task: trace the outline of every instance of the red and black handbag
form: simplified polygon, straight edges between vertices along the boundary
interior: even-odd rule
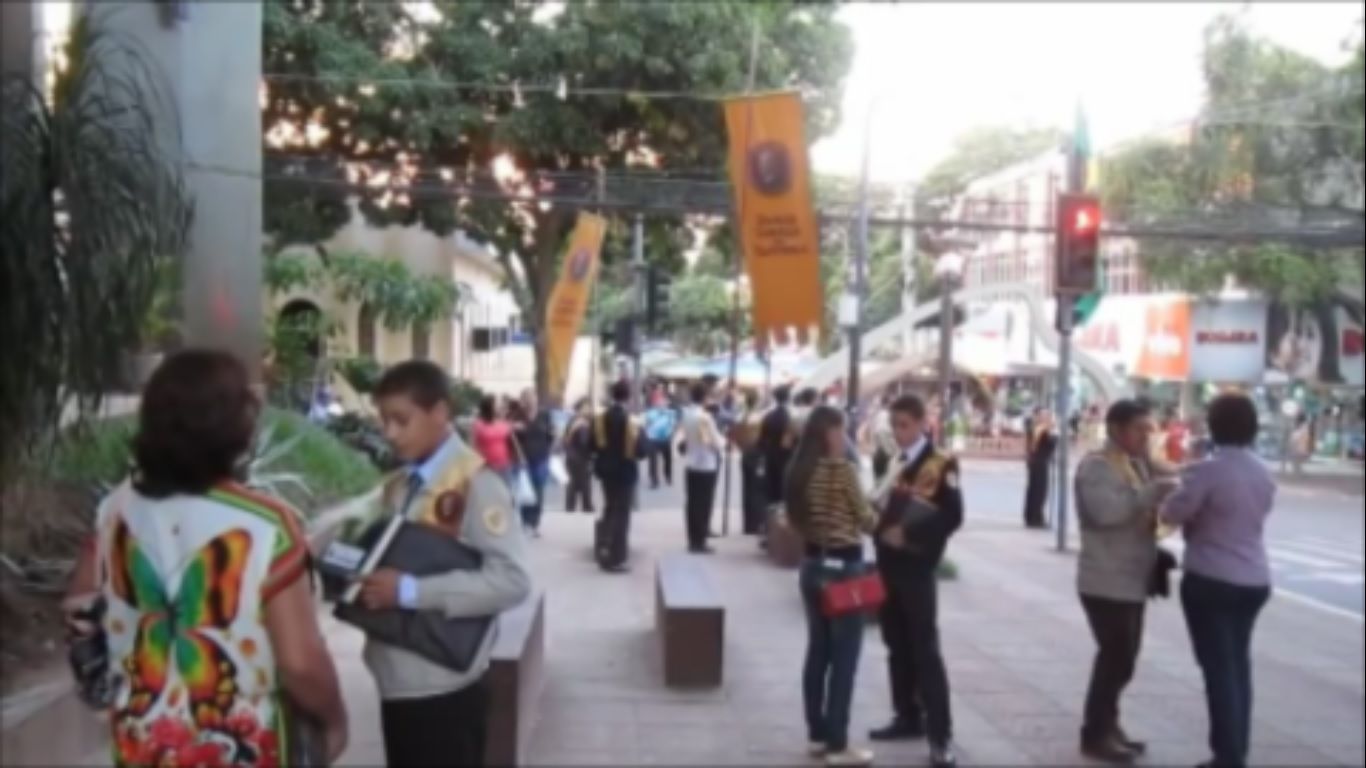
[[[822,588],[821,599],[822,611],[828,617],[835,617],[853,613],[876,611],[886,599],[885,587],[879,573],[875,570],[871,570],[867,573],[827,584]]]

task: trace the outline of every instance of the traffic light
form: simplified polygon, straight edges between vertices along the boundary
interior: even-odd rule
[[[1073,302],[1073,327],[1083,326],[1097,310],[1101,301],[1102,295],[1098,290],[1079,297]]]
[[[630,317],[616,320],[613,330],[613,347],[616,354],[628,356],[633,355],[635,351],[635,322]]]
[[[656,331],[662,324],[669,311],[669,306],[672,278],[657,266],[652,265],[648,268],[646,284],[646,328],[652,332]]]
[[[1055,293],[1061,296],[1082,296],[1096,291],[1099,283],[1099,269],[1100,263],[1099,242],[1101,215],[1099,199],[1095,195],[1079,194],[1062,194],[1058,197],[1055,260],[1056,277]]]

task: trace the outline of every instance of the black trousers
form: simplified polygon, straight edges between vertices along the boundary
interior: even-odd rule
[[[673,474],[673,458],[671,440],[656,441],[651,440],[649,445],[648,452],[648,462],[650,482],[652,487],[659,487],[661,476],[659,469],[663,468],[662,476],[665,483],[672,486]]]
[[[741,480],[743,533],[747,535],[757,535],[762,533],[766,518],[765,495],[761,470],[762,464],[760,456],[753,452],[745,452],[741,458]]]
[[[1098,648],[1094,661],[1085,704],[1082,738],[1083,742],[1096,742],[1113,736],[1120,727],[1119,698],[1133,677],[1141,646],[1145,605],[1141,602],[1129,602],[1082,595],[1081,601]]]
[[[573,512],[578,511],[578,502],[582,501],[582,507],[585,512],[593,513],[592,488],[592,474],[590,462],[586,459],[572,458],[566,460],[566,471],[568,475],[568,480],[566,492],[566,512]]]
[[[1049,487],[1049,471],[1050,465],[1046,463],[1028,463],[1027,468],[1027,480],[1024,511],[1024,523],[1026,527],[1042,527],[1046,526],[1045,505],[1047,500]]]
[[[718,473],[688,470],[686,474],[685,501],[686,528],[689,548],[694,550],[703,549],[706,545],[711,523]]]
[[[1250,741],[1253,686],[1250,653],[1251,636],[1257,618],[1270,596],[1270,588],[1241,586],[1187,572],[1181,583],[1181,601],[1196,658],[1202,670],[1209,721],[1209,745],[1213,754],[1213,764],[1222,768],[1241,768],[1246,762]]]
[[[934,572],[897,572],[881,569],[887,595],[879,614],[880,629],[889,653],[888,663],[894,711],[898,720],[907,723],[924,721],[930,742],[945,745],[952,737],[950,687],[940,645],[937,623],[937,582]]]
[[[484,766],[489,705],[490,699],[486,678],[456,692],[427,698],[381,700],[380,710],[387,765],[391,768],[407,768],[411,766]]]
[[[605,568],[619,567],[626,563],[629,553],[629,536],[631,512],[635,493],[635,485],[631,483],[619,483],[603,482],[602,487],[604,497],[603,538],[598,556],[600,565]]]

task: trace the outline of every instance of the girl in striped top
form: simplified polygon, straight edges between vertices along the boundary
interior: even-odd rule
[[[843,414],[834,408],[819,406],[807,417],[798,449],[786,476],[786,507],[791,524],[806,542],[806,557],[800,569],[799,583],[806,611],[809,635],[803,675],[803,694],[811,752],[831,766],[868,765],[873,759],[870,750],[851,749],[847,741],[849,714],[865,624],[863,615],[857,612],[831,617],[821,610],[821,594],[827,584],[863,574],[865,570],[862,536],[873,531],[877,519],[864,497],[855,465],[848,460]]]

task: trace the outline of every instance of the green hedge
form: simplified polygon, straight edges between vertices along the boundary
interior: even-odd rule
[[[322,428],[310,423],[300,414],[268,408],[263,417],[262,432],[270,429],[272,446],[297,437],[298,441],[267,469],[272,473],[291,473],[302,479],[312,494],[284,485],[284,495],[303,511],[308,512],[368,491],[381,480],[379,473],[364,455],[352,449]],[[79,430],[70,430],[61,437],[46,468],[52,480],[83,485],[117,484],[126,474],[130,463],[129,450],[136,426],[134,417],[120,417],[90,424]]]

